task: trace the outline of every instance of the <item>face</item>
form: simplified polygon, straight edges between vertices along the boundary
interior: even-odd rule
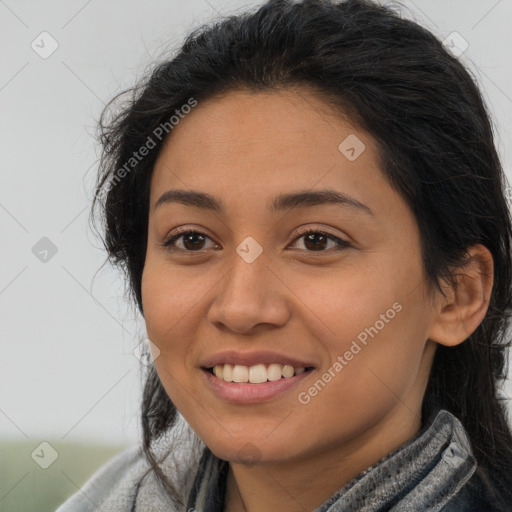
[[[385,179],[379,167],[376,143],[371,136],[342,118],[331,115],[329,107],[307,92],[235,92],[199,104],[175,126],[156,162],[151,184],[147,252],[142,282],[143,309],[149,338],[161,351],[154,364],[169,397],[194,430],[218,457],[238,463],[252,457],[262,461],[284,461],[334,449],[388,424],[416,423],[433,353],[427,341],[433,313],[421,258],[419,232],[410,209]],[[238,363],[235,380],[244,380],[248,370],[255,380],[281,370],[270,363],[309,368],[292,377],[260,383],[226,382],[203,368],[219,362],[224,373],[231,373],[222,363]],[[206,194],[217,202],[180,197],[164,193],[173,190]],[[311,195],[327,189],[331,194]]]

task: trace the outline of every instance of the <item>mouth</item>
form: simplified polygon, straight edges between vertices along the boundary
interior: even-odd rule
[[[268,401],[282,397],[290,396],[290,392],[316,371],[314,367],[299,367],[295,368],[289,365],[271,364],[259,364],[249,367],[241,365],[224,364],[211,367],[201,367],[205,385],[213,392],[215,396],[229,403],[250,405]]]
[[[315,367],[309,366],[296,367],[289,365],[285,365],[273,363],[271,364],[258,364],[250,366],[234,364],[219,364],[209,367],[202,367],[201,369],[220,380],[224,382],[231,383],[263,384],[269,382],[274,382],[293,378],[312,371]]]

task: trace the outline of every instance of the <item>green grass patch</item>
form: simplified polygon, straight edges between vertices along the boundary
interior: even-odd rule
[[[54,462],[45,469],[40,466],[48,464],[52,457],[52,450],[43,448],[36,451],[34,456],[40,464],[35,462],[31,455],[40,444],[40,441],[9,442],[4,440],[0,440],[0,512],[54,512],[67,498],[73,494],[92,476],[94,472],[115,455],[130,445],[109,445],[66,443],[49,440],[49,444],[57,451],[57,457]]]

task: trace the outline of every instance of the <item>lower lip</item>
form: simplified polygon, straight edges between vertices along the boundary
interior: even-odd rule
[[[207,370],[201,369],[208,385],[218,396],[227,401],[237,403],[254,403],[266,401],[272,399],[296,386],[311,374],[314,370],[308,370],[298,375],[288,378],[282,378],[276,381],[268,381],[264,383],[253,384],[251,383],[241,383],[227,382],[218,378]]]

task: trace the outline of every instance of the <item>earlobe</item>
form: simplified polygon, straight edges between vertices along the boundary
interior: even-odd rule
[[[492,256],[489,250],[480,243],[469,247],[466,264],[455,269],[452,283],[444,282],[443,290],[446,297],[437,292],[434,317],[428,337],[434,341],[443,345],[452,346],[460,344],[475,331],[486,315],[492,290],[494,269]]]

